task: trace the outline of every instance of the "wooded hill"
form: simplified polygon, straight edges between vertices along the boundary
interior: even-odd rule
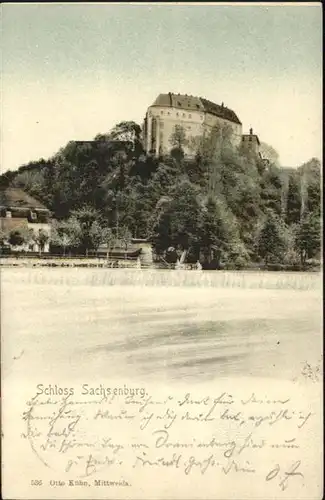
[[[47,160],[42,159],[22,166],[16,171],[8,171],[0,177],[1,187],[12,186],[20,187],[39,200],[51,210],[55,219],[52,234],[52,242],[62,247],[77,248],[81,251],[96,249],[103,241],[111,245],[115,238],[127,242],[131,238],[151,238],[157,255],[173,261],[177,252],[188,249],[188,260],[194,262],[199,259],[207,266],[218,268],[222,264],[229,268],[241,268],[251,262],[298,264],[319,256],[320,246],[320,161],[314,158],[295,169],[280,168],[275,151],[270,147],[271,156],[269,166],[245,147],[233,148],[227,128],[215,128],[209,137],[195,139],[192,144],[194,152],[193,159],[185,159],[182,148],[186,140],[181,127],[176,127],[172,139],[173,148],[170,155],[158,158],[144,154],[141,142],[141,128],[133,122],[121,122],[108,134],[96,136],[93,141],[72,141]]]

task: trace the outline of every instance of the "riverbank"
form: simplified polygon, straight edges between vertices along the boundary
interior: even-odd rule
[[[267,289],[320,290],[322,282],[320,273],[315,273],[247,271],[196,271],[176,270],[172,271],[161,269],[111,269],[81,268],[77,267],[68,269],[56,268],[48,268],[14,267],[1,269],[1,282],[7,281],[41,285],[94,286],[124,286],[128,285],[146,287],[183,287],[214,288]]]
[[[101,257],[73,257],[53,256],[44,254],[40,256],[35,255],[31,256],[20,255],[14,256],[4,256],[0,257],[0,267],[12,267],[29,268],[33,267],[68,268],[93,268],[116,269],[135,269],[141,267],[141,269],[164,269],[175,270],[175,264],[170,264],[159,262],[148,264],[143,263],[140,259],[108,259]],[[283,272],[310,272],[319,273],[322,267],[317,263],[309,263],[304,266],[299,265],[277,264],[271,264],[267,265],[259,263],[252,263],[240,269],[231,269],[226,266],[222,269],[217,271],[233,271],[254,272],[258,271]],[[197,270],[197,264],[183,264],[183,270]],[[207,270],[205,271],[213,272],[213,270]]]

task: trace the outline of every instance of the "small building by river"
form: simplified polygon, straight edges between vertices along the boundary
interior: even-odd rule
[[[35,251],[49,252],[50,226],[50,211],[39,201],[21,189],[13,187],[9,187],[0,189],[0,229],[4,239],[9,242],[16,240],[12,235],[16,235],[17,241],[21,240],[19,245],[10,244],[11,250]],[[42,238],[39,237],[42,233]]]

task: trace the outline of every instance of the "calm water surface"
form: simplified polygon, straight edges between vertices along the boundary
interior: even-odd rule
[[[91,284],[76,280],[74,285],[57,278],[57,284],[50,279],[30,279],[31,273],[33,277],[44,275],[45,270],[1,269],[3,351],[3,376],[10,375],[15,368],[15,375],[23,378],[45,372],[50,377],[68,377],[75,380],[99,375],[105,377],[148,378],[162,382],[180,379],[191,382],[211,381],[220,377],[268,377],[272,379],[294,380],[300,373],[305,363],[319,364],[322,346],[321,323],[321,293],[318,287],[305,290],[285,287],[286,275],[281,275],[282,288],[249,288],[249,274],[245,276],[245,287],[187,287],[185,277],[184,286],[176,287],[144,286]],[[84,270],[58,270],[57,276],[81,276]],[[263,283],[267,283],[268,277],[263,276]]]

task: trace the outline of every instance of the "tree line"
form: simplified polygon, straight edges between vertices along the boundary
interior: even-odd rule
[[[319,258],[321,225],[320,161],[314,158],[295,169],[284,169],[279,165],[276,150],[265,144],[261,145],[270,157],[267,163],[247,146],[234,147],[231,138],[231,130],[227,127],[214,127],[208,135],[187,139],[183,127],[176,126],[170,140],[172,149],[168,155],[155,156],[144,152],[141,140],[141,127],[133,122],[121,122],[107,134],[99,134],[91,141],[72,141],[47,160],[42,159],[22,166],[16,171],[8,171],[0,177],[1,187],[12,186],[19,187],[44,203],[52,212],[54,220],[51,232],[51,244],[67,251],[90,252],[105,242],[110,250],[117,244],[127,247],[132,238],[150,238],[156,255],[168,261],[174,261],[185,249],[188,262],[201,261],[206,268],[243,268],[253,262],[263,262],[268,264],[306,265],[308,260]],[[192,152],[190,158],[184,154],[184,148]]]

